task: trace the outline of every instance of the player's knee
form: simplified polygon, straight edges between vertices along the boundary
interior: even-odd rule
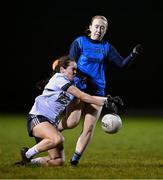
[[[68,123],[68,127],[69,129],[74,128],[79,124],[79,121],[77,120],[75,121],[74,121],[69,124]]]
[[[64,158],[60,158],[58,161],[58,163],[60,166],[64,165],[65,161],[65,159]]]
[[[51,159],[48,163],[48,165],[53,166],[63,166],[65,162],[65,159],[63,158],[57,158],[55,159]]]
[[[58,144],[63,144],[64,142],[64,137],[59,135],[57,136],[53,139],[55,146],[60,145]]]
[[[92,132],[94,128],[94,125],[92,123],[88,128],[88,132]]]
[[[60,144],[63,144],[64,140],[64,137],[59,135],[55,135],[54,137],[50,137],[49,140],[49,144],[51,148],[53,148]]]
[[[86,135],[84,136],[92,135],[94,130],[94,125],[93,124],[91,125],[85,129],[84,128],[82,134]]]

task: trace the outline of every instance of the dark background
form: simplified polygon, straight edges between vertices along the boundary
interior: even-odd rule
[[[109,22],[109,28],[105,37],[120,53],[124,58],[128,55],[136,44],[141,43],[144,47],[144,53],[136,59],[128,69],[120,71],[113,66],[109,67],[108,78],[108,86],[107,90],[110,94],[121,96],[125,103],[125,109],[149,109],[153,111],[157,109],[162,111],[163,97],[163,82],[162,80],[163,74],[162,70],[163,66],[162,51],[163,53],[162,40],[163,8],[161,0],[149,1],[142,0],[134,1],[120,1],[116,0],[94,1],[63,1],[23,1],[19,1],[12,2],[6,1],[2,8],[3,10],[3,20],[1,23],[3,32],[1,34],[4,41],[3,45],[4,49],[1,56],[1,95],[0,112],[23,112],[28,113],[34,101],[35,96],[40,93],[35,86],[36,82],[44,79],[50,74],[51,70],[52,57],[56,58],[67,53],[71,42],[80,35],[83,35],[86,28],[89,24],[91,17],[95,15],[105,15]]]

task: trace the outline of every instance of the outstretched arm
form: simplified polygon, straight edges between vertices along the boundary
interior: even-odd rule
[[[88,103],[94,104],[100,106],[106,105],[105,106],[110,112],[111,113],[118,113],[118,106],[123,106],[123,102],[121,98],[118,96],[113,97],[109,95],[107,97],[93,96],[90,95],[81,91],[76,87],[72,85],[67,89],[67,92],[71,93],[73,95],[78,98],[82,101]]]
[[[107,97],[92,96],[84,92],[83,92],[76,87],[72,85],[67,89],[67,93],[68,92],[74,96],[78,98],[82,101],[88,103],[94,104],[97,105],[102,106],[107,103]]]
[[[125,58],[123,58],[115,48],[111,45],[110,48],[109,53],[109,57],[110,61],[115,63],[117,67],[122,68],[127,66],[131,64],[135,58],[143,52],[143,46],[140,44],[139,44],[135,46],[130,54]]]

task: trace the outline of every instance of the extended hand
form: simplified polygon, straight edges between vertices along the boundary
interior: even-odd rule
[[[112,97],[111,95],[108,95],[107,98],[106,108],[112,113],[116,113],[117,115],[118,111],[118,107],[116,107],[120,105],[121,106],[125,105],[124,104],[122,100],[119,96]]]
[[[139,44],[135,46],[132,52],[133,55],[140,55],[143,51],[143,46],[140,44]]]
[[[119,96],[112,97],[111,95],[107,95],[107,101],[109,102],[113,102],[118,105],[123,106],[124,104],[122,100]]]

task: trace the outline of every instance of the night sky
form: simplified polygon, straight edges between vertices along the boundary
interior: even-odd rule
[[[119,71],[112,64],[109,68],[107,79],[108,85],[107,92],[113,95],[120,95],[124,101],[126,108],[162,108],[163,104],[163,59],[162,54],[163,50],[162,45],[163,35],[163,7],[161,1],[147,1],[143,0],[133,1],[119,1],[115,0],[95,1],[76,1],[73,3],[70,1],[47,1],[42,2],[36,1],[23,1],[17,2],[5,2],[3,9],[3,24],[2,28],[4,32],[2,36],[4,39],[4,50],[1,57],[1,95],[0,112],[28,112],[33,104],[35,96],[41,92],[35,86],[37,82],[44,79],[50,75],[51,71],[51,64],[53,59],[68,53],[69,47],[72,41],[77,37],[84,34],[85,29],[89,24],[91,17],[95,15],[105,15],[109,22],[109,28],[105,38],[115,47],[124,58],[128,55],[136,44],[141,43],[144,47],[144,51],[142,55],[138,57],[128,69]]]

